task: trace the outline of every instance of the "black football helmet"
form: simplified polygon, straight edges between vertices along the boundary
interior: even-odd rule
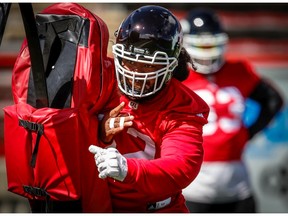
[[[126,95],[133,99],[147,98],[149,96],[153,95],[160,90],[168,83],[172,76],[172,73],[178,63],[178,57],[182,47],[183,39],[182,29],[180,23],[170,11],[160,6],[149,5],[141,7],[132,12],[121,24],[117,31],[115,32],[116,40],[116,44],[112,46],[112,51],[114,55],[117,79],[120,90]],[[139,62],[147,64],[159,65],[163,65],[160,70],[148,73],[136,71],[131,71],[124,68],[122,64],[122,58],[130,61],[131,62]],[[155,80],[154,86],[153,86],[148,89],[145,86],[148,80]],[[141,89],[134,87],[135,82],[141,83]]]
[[[228,35],[224,31],[219,18],[215,12],[209,9],[205,8],[197,8],[190,11],[185,19],[181,20],[181,24],[184,32],[183,44],[186,49],[191,56],[197,69],[196,72],[207,74],[217,72],[221,68],[224,63],[224,57],[226,46],[228,42]]]

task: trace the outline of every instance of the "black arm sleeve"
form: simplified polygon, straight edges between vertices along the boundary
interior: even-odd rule
[[[283,105],[283,99],[282,97],[276,89],[268,82],[263,79],[258,83],[258,84],[254,90],[249,97],[251,99],[258,102],[261,108],[259,116],[257,120],[248,128],[249,134],[250,139],[257,133],[266,127],[272,119],[282,107]]]

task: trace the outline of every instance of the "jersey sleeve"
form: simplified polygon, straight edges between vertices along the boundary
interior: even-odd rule
[[[160,194],[164,196],[169,196],[168,191],[172,192],[180,191],[192,182],[198,173],[203,159],[202,136],[202,123],[196,121],[194,120],[201,117],[194,116],[187,117],[187,115],[179,114],[172,114],[166,118],[176,119],[178,120],[169,120],[163,123],[159,126],[167,129],[162,137],[162,143],[160,147],[160,157],[154,160],[136,159],[131,158],[127,159],[129,173],[125,179],[125,182],[134,184],[137,190],[150,196],[156,196]]]

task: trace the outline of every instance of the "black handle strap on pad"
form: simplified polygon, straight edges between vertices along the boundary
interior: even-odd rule
[[[45,189],[37,187],[35,187],[27,185],[23,185],[23,190],[27,193],[36,197],[44,197],[45,199],[45,211],[42,210],[40,213],[51,213],[51,212],[53,213],[51,206],[50,197],[48,193],[47,193]]]
[[[20,10],[21,12],[25,30],[27,39],[28,46],[30,54],[32,71],[34,84],[36,99],[36,108],[48,107],[49,106],[45,75],[44,68],[43,60],[38,35],[33,9],[31,3],[19,3]]]
[[[33,168],[35,168],[36,161],[39,145],[41,136],[43,135],[44,131],[44,126],[42,124],[31,122],[21,119],[19,119],[19,126],[23,127],[28,130],[35,132],[37,132],[36,142],[33,150],[31,158],[30,165]]]
[[[8,17],[11,5],[11,3],[0,3],[0,46],[1,44],[4,32]]]

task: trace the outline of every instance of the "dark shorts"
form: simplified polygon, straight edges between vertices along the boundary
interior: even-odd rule
[[[32,214],[33,213],[81,213],[82,211],[81,202],[80,200],[70,201],[65,201],[39,200],[29,200],[29,202]]]
[[[249,197],[249,198],[235,202],[217,204],[213,204],[201,203],[186,201],[186,205],[191,213],[256,213],[256,206],[255,201],[253,197]]]

